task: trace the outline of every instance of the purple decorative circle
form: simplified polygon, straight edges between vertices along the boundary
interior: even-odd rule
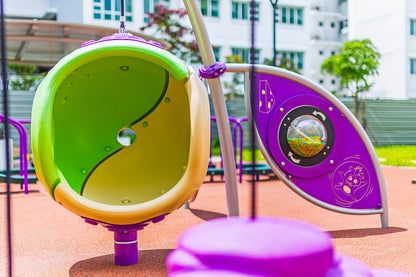
[[[348,207],[355,203],[360,201],[367,196],[372,192],[372,184],[370,179],[370,175],[366,167],[360,162],[355,159],[349,159],[340,164],[335,170],[333,175],[331,179],[331,183],[332,189],[336,197],[336,200],[339,205],[344,207]]]
[[[294,176],[302,178],[310,178],[322,175],[330,169],[336,162],[339,158],[342,149],[344,137],[341,119],[341,113],[327,101],[312,95],[299,95],[291,98],[282,103],[275,111],[271,117],[268,127],[267,140],[267,144],[270,150],[271,155],[278,165],[285,171]],[[324,116],[330,119],[336,131],[334,145],[330,152],[324,160],[317,165],[309,166],[299,166],[290,156],[283,153],[279,143],[279,129],[287,114],[294,109],[301,106],[311,106],[325,112]]]

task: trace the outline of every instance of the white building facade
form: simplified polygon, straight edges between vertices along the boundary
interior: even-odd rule
[[[346,39],[345,26],[348,5],[346,0],[278,0],[278,15],[276,29],[276,47],[278,59],[287,58],[291,59],[300,73],[325,87],[330,91],[340,91],[341,87],[338,79],[328,75],[324,76],[320,73],[320,66],[324,59],[339,52],[342,42]],[[46,18],[64,22],[114,27],[117,31],[120,11],[119,0],[25,0],[18,1],[12,0],[5,0],[6,18],[34,18],[39,19]],[[219,61],[224,62],[227,55],[240,55],[244,61],[248,61],[250,45],[250,0],[200,0],[200,5],[211,40],[215,48],[214,51]],[[272,6],[269,0],[258,0],[256,7],[256,37],[255,42],[258,55],[258,62],[262,64],[265,58],[272,59],[273,55],[273,17]],[[126,14],[126,25],[128,30],[137,31],[148,22],[146,12],[154,12],[154,6],[159,2],[172,9],[185,8],[182,0],[125,0]],[[146,30],[147,34],[152,35],[152,31]]]
[[[369,38],[378,49],[382,56],[380,62],[379,75],[374,81],[374,86],[370,92],[369,96],[374,97],[400,99],[416,98],[416,1],[412,0],[395,0],[393,6],[391,1],[383,0],[349,0],[348,7],[349,12],[348,33],[349,39],[357,39]]]

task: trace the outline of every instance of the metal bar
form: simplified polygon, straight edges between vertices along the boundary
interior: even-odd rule
[[[236,166],[233,151],[232,141],[227,111],[220,78],[210,79],[208,81],[210,88],[214,110],[217,121],[217,125],[220,142],[221,154],[222,152],[224,163],[224,171],[226,190],[228,212],[228,216],[238,216],[239,212],[238,193],[236,171]],[[216,62],[212,46],[200,9],[199,5],[196,0],[184,0],[185,5],[196,37],[203,62],[205,67],[212,66]]]
[[[16,35],[7,35],[7,40],[10,41],[21,41],[30,42],[34,41],[43,42],[56,42],[75,43],[79,44],[83,43],[87,39],[83,38],[66,37],[50,36],[36,36]]]
[[[23,41],[20,46],[16,54],[15,59],[16,60],[21,60],[24,54],[29,42],[27,41]],[[28,36],[33,36],[35,32],[36,28],[33,24],[31,24],[26,34]]]
[[[12,240],[12,220],[11,216],[12,212],[11,193],[11,164],[9,158],[10,152],[9,145],[10,147],[9,137],[10,139],[9,116],[8,89],[7,72],[7,51],[6,38],[5,21],[4,8],[4,4],[3,0],[0,0],[0,29],[1,37],[0,35],[1,57],[1,75],[3,91],[3,99],[4,125],[5,152],[6,162],[6,185],[7,195],[6,204],[7,232],[7,268],[8,276],[11,277],[13,276],[13,264],[12,249],[13,245]]]

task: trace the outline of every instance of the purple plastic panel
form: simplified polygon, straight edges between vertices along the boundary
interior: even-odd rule
[[[256,91],[254,97],[254,116],[261,142],[272,158],[279,167],[291,180],[296,186],[311,197],[333,206],[341,208],[356,209],[382,209],[381,193],[375,168],[364,142],[353,126],[333,104],[308,87],[289,79],[268,74],[256,73]],[[298,156],[289,149],[284,147],[285,141],[281,138],[286,137],[286,122],[293,122],[292,115],[298,116],[302,113],[323,123],[329,129],[328,136],[330,140],[315,158],[307,158]]]

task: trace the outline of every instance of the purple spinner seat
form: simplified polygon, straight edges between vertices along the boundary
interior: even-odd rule
[[[330,235],[310,224],[292,220],[268,217],[246,218],[223,218],[197,225],[187,230],[179,237],[177,249],[168,256],[167,265],[170,277],[255,277],[259,276],[268,277],[401,277],[407,276],[400,273],[385,271],[373,271],[359,261],[352,258],[335,253]]]

